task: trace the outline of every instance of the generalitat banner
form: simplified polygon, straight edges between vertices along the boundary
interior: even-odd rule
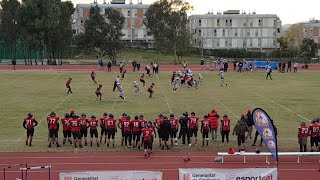
[[[162,172],[154,171],[89,171],[87,172],[73,172],[61,173],[59,174],[60,180],[143,180],[162,180]]]
[[[278,179],[277,168],[252,168],[230,169],[217,169],[205,168],[202,168],[198,169],[179,169],[179,180],[276,180]]]
[[[261,108],[257,108],[253,110],[252,114],[255,128],[259,133],[263,140],[263,141],[272,155],[274,159],[278,162],[278,157],[277,138],[275,133],[275,129],[273,127],[273,123],[271,119],[267,113],[262,109]]]

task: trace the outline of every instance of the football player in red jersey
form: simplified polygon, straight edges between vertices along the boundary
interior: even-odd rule
[[[150,156],[152,149],[152,142],[154,129],[150,127],[149,128],[149,124],[146,124],[144,128],[142,130],[142,136],[144,140],[144,157],[146,158],[150,157]]]
[[[68,141],[68,143],[69,141],[71,145],[72,143],[71,136],[70,121],[69,123],[70,119],[72,119],[69,114],[70,113],[66,113],[64,118],[61,119],[63,127],[63,132],[64,140],[63,138],[63,143],[64,145],[67,139]]]
[[[141,121],[139,119],[138,115],[135,115],[134,120],[130,121],[132,127],[133,143],[133,148],[138,147],[138,150],[140,150],[140,144],[141,128]]]
[[[316,151],[320,151],[320,149],[318,149],[319,143],[319,139],[320,127],[320,123],[319,125],[318,120],[320,119],[316,118],[312,121],[312,123],[309,127],[310,140],[311,148],[311,152],[314,152],[315,151],[314,147],[315,145]]]
[[[67,90],[68,88],[67,94],[72,93],[71,86],[71,84],[72,78],[69,78],[66,83]]]
[[[306,126],[305,122],[301,122],[300,127],[298,129],[298,140],[300,147],[300,152],[307,152],[307,139],[309,135],[309,128],[310,127]]]
[[[159,114],[159,117],[155,118],[155,126],[156,126],[159,139],[159,147],[162,147],[162,142],[161,139],[162,141],[161,132],[161,127],[160,126],[163,120],[163,115],[161,114]]]
[[[108,117],[108,115],[109,114],[105,113],[104,112],[103,117],[100,118],[101,135],[100,138],[100,145],[102,142],[103,136],[105,136],[105,141],[104,141],[106,144],[107,134],[107,130],[105,124],[106,121]]]
[[[141,128],[144,128],[147,123],[147,120],[144,119],[144,115],[140,115],[139,118],[139,119],[141,122]],[[141,137],[141,146],[143,146],[143,142],[144,142],[142,135]]]
[[[51,144],[56,143],[57,147],[61,147],[60,146],[58,142],[58,138],[59,122],[58,124],[59,117],[55,115],[57,114],[55,112],[51,112],[51,114],[47,117],[48,129],[49,129],[50,141],[48,147],[51,147]]]
[[[93,70],[90,75],[92,80],[93,80],[95,84],[97,84],[96,79],[95,81],[96,74]]]
[[[96,100],[98,103],[98,100],[103,101],[102,99],[102,95],[101,91],[102,85],[100,84],[96,89],[95,93],[96,95]]]
[[[121,142],[121,146],[123,146],[125,134],[124,136],[124,129],[122,121],[127,119],[127,114],[125,113],[123,113],[121,118],[119,120],[118,124],[118,128],[121,129],[121,136],[122,134]]]
[[[27,131],[26,144],[27,145],[32,146],[32,141],[34,133],[34,126],[35,128],[38,124],[38,123],[35,119],[32,113],[28,113],[28,115],[25,119],[24,117],[23,126]]]
[[[178,119],[173,115],[175,114],[170,114],[170,116],[168,120],[169,120],[171,124],[170,135],[171,142],[171,146],[173,146],[173,141],[174,141],[176,146],[178,145],[177,140],[178,124]]]
[[[132,127],[130,121],[130,116],[127,116],[125,120],[124,118],[122,121],[122,124],[124,132],[124,138],[125,144],[125,148],[129,148],[127,147],[131,148],[132,143],[131,141],[132,137],[132,133],[131,131]],[[127,146],[128,144],[129,142],[129,146]]]
[[[189,129],[189,133],[190,141],[189,146],[191,146],[192,142],[192,138],[194,134],[195,139],[194,137],[195,141],[193,142],[195,142],[195,146],[197,146],[197,139],[198,125],[199,127],[198,123],[199,119],[196,115],[195,117],[195,113],[193,112],[192,112],[188,119]]]
[[[208,115],[205,115],[203,120],[201,122],[201,127],[202,139],[203,139],[202,143],[202,147],[204,147],[204,143],[206,140],[206,146],[208,146],[209,139],[209,135],[208,135],[210,131],[210,120],[208,119]]]
[[[153,146],[154,138],[157,138],[156,133],[156,126],[151,123],[153,122],[149,121],[148,120],[148,124],[147,122],[149,128],[153,129],[153,135],[152,133],[151,143],[150,152],[152,155]]]
[[[230,129],[230,124],[231,120],[228,117],[226,113],[223,117],[223,119],[221,121],[221,125],[220,129],[222,138],[222,142],[224,145],[224,138],[226,138],[227,146],[229,142],[229,135],[230,131],[231,127]]]
[[[153,82],[149,87],[147,91],[149,92],[149,98],[152,98],[152,96],[154,92],[154,90],[153,89],[155,84]]]
[[[74,145],[76,149],[77,147],[77,143],[78,143],[80,148],[83,148],[81,142],[80,124],[80,119],[75,115],[73,115],[72,119],[68,122],[70,122],[70,126],[74,141]]]
[[[142,73],[142,75],[140,77],[140,82],[142,82],[144,87],[145,87],[144,73]]]
[[[90,143],[91,148],[92,146],[93,137],[94,135],[96,140],[97,146],[98,147],[100,147],[98,139],[98,133],[97,129],[98,125],[98,121],[94,115],[92,115],[90,120],[87,122],[89,122],[90,132],[90,138],[91,136]]]
[[[85,144],[85,146],[89,145],[87,143],[87,137],[89,124],[88,123],[88,118],[86,118],[86,114],[84,112],[82,115],[81,113],[80,123],[79,121],[80,125],[80,128],[81,138],[84,138]]]
[[[106,119],[106,123],[105,123],[108,134],[108,138],[107,147],[109,147],[110,141],[111,138],[112,140],[112,147],[115,147],[115,133],[117,132],[116,123],[116,119],[115,119],[113,114],[109,114],[109,118]]]

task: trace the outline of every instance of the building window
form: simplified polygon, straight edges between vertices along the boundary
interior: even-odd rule
[[[215,28],[214,33],[215,38],[217,35],[217,30]]]
[[[276,26],[276,20],[274,20],[274,26]]]
[[[261,46],[261,39],[259,39],[258,42],[258,46]]]
[[[262,20],[259,20],[259,21],[258,25],[261,26],[262,26]]]
[[[246,25],[246,23],[243,23],[244,28]]]
[[[127,11],[127,16],[130,17],[131,15],[130,11]]]
[[[200,29],[198,32],[199,37],[200,36],[201,36],[202,33]]]
[[[220,47],[220,44],[218,40],[217,43],[217,47]]]
[[[225,37],[225,30],[223,28],[222,36]]]
[[[228,26],[228,20],[225,21],[225,26]]]
[[[232,26],[232,19],[230,19],[230,26]]]
[[[256,30],[255,35],[257,38],[258,36],[258,30]]]
[[[226,48],[228,45],[228,41],[226,39],[225,44]]]
[[[83,20],[81,18],[80,23],[83,24]]]
[[[198,26],[201,27],[201,20],[198,21]]]
[[[250,36],[250,31],[248,31],[247,34],[247,36]]]
[[[246,47],[246,43],[247,42],[243,41],[243,47]]]
[[[194,29],[194,32],[196,35],[196,31],[198,30]]]
[[[220,22],[218,18],[217,21],[217,26],[220,26]]]
[[[252,47],[253,46],[252,39],[250,39],[250,47]]]
[[[232,43],[230,41],[229,46],[230,47],[232,47]]]
[[[197,41],[196,40],[195,38],[194,41],[195,45]]]
[[[137,17],[137,11],[139,10],[135,9],[134,10],[134,16]]]
[[[280,28],[277,28],[277,32],[280,33]]]
[[[236,31],[235,33],[235,37],[239,36],[238,35]]]
[[[250,26],[251,27],[253,27],[253,23],[251,21]]]

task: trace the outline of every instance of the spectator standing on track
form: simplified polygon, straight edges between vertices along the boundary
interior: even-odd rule
[[[137,66],[136,64],[137,70],[137,71],[141,71],[140,70],[141,65],[139,61],[137,61]]]
[[[279,60],[278,65],[278,72],[281,73],[281,70],[282,64]]]
[[[233,130],[233,135],[237,135],[238,146],[239,152],[245,150],[245,135],[247,131],[248,133],[248,127],[244,120],[246,115],[242,114],[240,119],[237,123]]]
[[[201,59],[200,64],[201,72],[203,70],[204,66],[204,61],[205,60]]]
[[[300,152],[307,152],[307,141],[309,134],[309,128],[310,127],[306,126],[305,122],[301,122],[300,127],[298,129],[298,140],[300,148]]]
[[[112,68],[112,64],[110,60],[109,60],[107,65],[108,69],[108,72],[111,72],[112,70],[111,66]]]
[[[12,59],[13,70],[16,70],[16,59]]]
[[[135,72],[137,67],[137,64],[135,60],[133,60],[132,64],[133,68],[133,72]]]
[[[296,73],[298,68],[298,63],[296,61],[293,66],[294,66],[294,73]]]
[[[285,66],[286,66],[285,62],[282,62],[281,67],[282,65],[281,69],[281,73],[285,73]]]
[[[291,73],[291,65],[292,63],[290,59],[288,62],[287,69],[287,74],[290,70]]]

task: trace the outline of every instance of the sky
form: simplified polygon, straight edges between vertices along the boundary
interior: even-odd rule
[[[245,10],[247,13],[255,11],[258,14],[277,14],[282,21],[283,25],[287,24],[291,24],[304,21],[308,21],[313,18],[320,20],[320,0],[306,0],[302,1],[296,0],[185,0],[194,6],[194,11],[193,9],[192,14],[204,14],[209,12],[207,11],[213,12],[215,15],[218,11],[222,12],[226,10]],[[92,3],[94,0],[71,0],[74,4],[83,3]],[[156,0],[142,0],[144,4],[151,4]],[[134,4],[138,2],[138,0],[131,0]],[[103,0],[98,0],[98,3],[103,3]],[[106,0],[106,2],[110,2],[112,0]],[[126,0],[128,4],[130,0]]]

